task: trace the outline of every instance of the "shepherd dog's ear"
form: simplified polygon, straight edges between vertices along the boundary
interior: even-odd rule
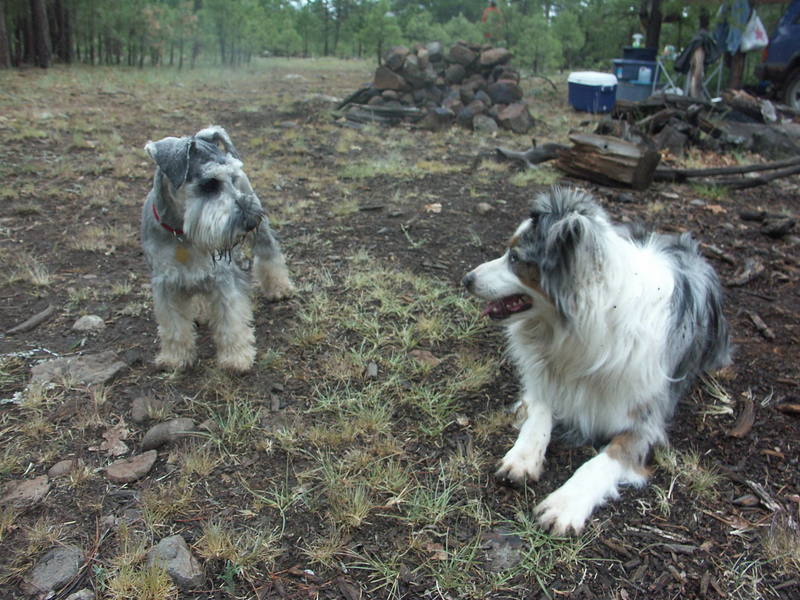
[[[162,172],[168,179],[175,191],[185,183],[188,173],[190,155],[195,143],[193,138],[185,137],[180,138],[172,137],[167,137],[156,142],[149,141],[145,146],[145,151],[154,161]]]

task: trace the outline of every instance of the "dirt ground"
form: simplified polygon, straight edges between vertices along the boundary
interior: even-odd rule
[[[160,494],[162,516],[131,523],[150,542],[179,532],[202,558],[207,582],[197,590],[169,593],[182,598],[707,598],[800,598],[800,452],[800,417],[786,407],[800,402],[798,319],[800,263],[797,235],[771,238],[739,214],[746,209],[798,216],[799,177],[743,191],[660,184],[642,192],[604,188],[562,178],[549,167],[529,180],[491,156],[495,144],[525,149],[531,138],[502,134],[496,140],[461,130],[436,135],[404,128],[354,130],[331,117],[325,100],[308,94],[344,97],[370,76],[366,65],[285,62],[246,73],[186,77],[26,71],[2,74],[0,126],[0,331],[7,331],[52,304],[54,314],[31,332],[0,336],[0,400],[25,389],[33,364],[50,357],[114,350],[128,366],[103,394],[64,386],[36,406],[8,401],[0,406],[0,485],[43,474],[62,457],[79,457],[88,465],[84,480],[54,481],[48,495],[35,506],[11,513],[5,506],[0,526],[0,598],[20,598],[19,583],[44,550],[54,543],[77,542],[90,557],[70,591],[90,586],[103,598],[129,597],[103,579],[103,573],[119,573],[123,536],[102,519],[143,510],[142,497],[168,487],[174,496]],[[462,347],[498,365],[484,385],[461,392],[435,434],[418,433],[418,413],[398,400],[386,432],[318,441],[306,431],[324,422],[331,437],[346,425],[318,407],[323,386],[336,381],[363,389],[363,365],[335,362],[362,346],[358,323],[319,320],[322,330],[308,333],[309,319],[323,297],[337,312],[356,301],[350,279],[355,265],[369,273],[408,273],[463,299],[458,283],[466,270],[499,253],[536,192],[555,180],[590,188],[616,220],[637,221],[664,232],[692,231],[726,285],[726,310],[736,347],[733,367],[683,400],[670,431],[672,451],[655,462],[649,487],[623,490],[621,499],[598,510],[582,538],[558,543],[553,553],[533,556],[531,542],[550,543],[535,527],[516,529],[536,502],[563,482],[595,450],[552,443],[543,480],[520,490],[504,486],[493,479],[493,467],[515,434],[502,409],[514,401],[518,385],[502,353],[502,334],[484,323],[468,341],[430,337],[415,345],[441,361],[406,385],[434,385],[455,376]],[[227,127],[281,238],[300,293],[287,302],[255,304],[259,359],[252,373],[233,377],[214,370],[210,335],[199,331],[200,363],[185,374],[162,373],[155,368],[156,334],[138,234],[139,214],[153,168],[142,149],[148,139],[193,133],[211,122]],[[217,444],[218,460],[189,495],[180,495],[178,474],[185,446],[163,447],[152,471],[134,484],[111,484],[101,472],[114,459],[93,449],[111,425],[125,422],[134,454],[148,425],[133,422],[130,405],[141,395],[166,400],[169,416],[188,416],[199,422],[223,414],[230,399],[244,399],[267,415],[246,433]],[[414,521],[410,513],[378,493],[365,519],[338,528],[332,493],[320,493],[319,456],[330,450],[332,456],[367,455],[342,480],[385,460],[396,461],[433,490],[446,460],[475,453],[477,469],[448,502],[460,509],[431,524]],[[210,549],[207,523],[215,517],[235,532],[279,528],[274,554],[237,571],[235,561]],[[597,117],[572,112],[561,95],[542,92],[534,109],[539,140],[563,141],[567,128],[591,130]],[[483,540],[502,531],[515,532],[526,569],[492,570]],[[71,325],[84,314],[100,315],[107,326],[96,336],[75,332]],[[454,319],[474,319],[481,307],[467,299],[447,304]],[[384,348],[403,347],[389,337],[373,356],[381,379],[392,367]],[[687,158],[696,166],[759,158],[694,154]],[[253,489],[291,490],[296,500],[258,501]],[[308,549],[325,539],[338,539],[340,552],[324,558]],[[750,260],[764,269],[744,285],[731,284]],[[488,517],[464,516],[475,501],[486,509]],[[411,284],[398,296],[412,302],[419,289]],[[38,264],[49,274],[44,283],[30,276]],[[752,428],[739,417],[752,406]],[[382,315],[380,301],[361,307]],[[759,330],[753,317],[761,318],[770,331]],[[506,421],[487,425],[488,414]]]

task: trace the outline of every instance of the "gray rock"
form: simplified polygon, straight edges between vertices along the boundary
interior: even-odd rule
[[[447,67],[444,74],[445,81],[450,84],[458,84],[462,82],[466,75],[466,70],[462,65],[458,64],[452,64]]]
[[[42,556],[30,573],[24,580],[20,587],[26,593],[32,595],[43,595],[58,589],[68,583],[78,572],[83,562],[84,554],[80,548],[71,545],[55,547]]]
[[[437,107],[427,113],[425,117],[417,123],[417,128],[433,131],[440,131],[450,126],[453,122],[455,118],[453,111],[443,107]]]
[[[441,62],[443,59],[443,47],[441,43],[437,41],[435,41],[427,44],[425,48],[427,52],[429,60],[432,62]]]
[[[7,485],[2,496],[0,496],[0,507],[11,506],[18,509],[28,509],[40,502],[45,496],[50,488],[49,480],[46,474],[32,479],[12,482]]]
[[[490,116],[482,114],[478,114],[473,117],[472,126],[474,131],[486,134],[491,134],[497,132],[499,129],[497,122]]]
[[[376,69],[373,82],[376,89],[383,90],[387,89],[400,90],[404,90],[411,89],[404,78],[387,67],[383,65]]]
[[[511,130],[516,133],[521,134],[527,133],[534,126],[534,120],[529,111],[527,105],[520,103],[515,103],[509,105],[498,113],[497,119],[500,125],[505,128]]]
[[[142,454],[114,462],[106,468],[106,477],[111,481],[117,483],[127,483],[138,480],[147,474],[154,464],[157,457],[157,450],[150,450]]]
[[[485,215],[489,213],[493,210],[493,206],[486,202],[481,202],[476,205],[476,212],[480,215]]]
[[[474,100],[462,109],[457,115],[456,119],[459,124],[471,128],[473,125],[473,121],[474,117],[483,113],[486,109],[486,105],[479,100]]]
[[[396,71],[402,67],[405,60],[409,55],[410,52],[408,48],[404,46],[395,46],[387,52],[384,58],[384,64],[390,69]]]
[[[494,104],[510,104],[518,102],[523,98],[523,93],[520,87],[514,82],[505,80],[501,80],[488,85],[488,93]]]
[[[97,333],[105,329],[106,326],[102,318],[96,315],[84,315],[73,324],[72,329],[79,332],[92,333]]]
[[[486,557],[489,568],[492,572],[499,572],[513,567],[520,563],[522,559],[523,543],[520,537],[515,535],[500,531],[490,531],[483,534],[483,547],[486,552]]]
[[[95,595],[93,591],[89,589],[83,589],[67,596],[65,600],[95,600]]]
[[[48,471],[47,475],[51,478],[57,478],[65,476],[85,466],[84,461],[78,457],[68,459],[64,459],[54,464]]]
[[[448,59],[451,63],[456,63],[465,66],[465,67],[471,65],[477,59],[477,54],[469,48],[461,43],[457,43],[450,48]]]
[[[195,422],[190,418],[177,418],[152,426],[146,433],[142,441],[142,450],[150,450],[159,447],[167,443],[188,435],[195,430]]]
[[[183,537],[179,534],[163,539],[149,551],[147,557],[148,565],[156,565],[165,569],[176,585],[182,589],[189,589],[194,588],[202,584],[204,580],[204,574],[198,561],[191,553]]]
[[[511,59],[512,54],[507,48],[497,47],[482,51],[479,60],[480,67],[493,67],[493,66],[507,63]]]
[[[44,385],[50,383],[62,381],[66,379],[77,384],[88,386],[106,383],[113,379],[118,373],[128,366],[121,361],[115,352],[110,350],[97,354],[58,358],[35,365],[31,370],[32,376],[30,383]]]
[[[134,422],[138,423],[142,423],[152,418],[157,413],[163,409],[164,405],[163,401],[154,398],[149,396],[139,396],[133,400],[131,407],[131,417]]]

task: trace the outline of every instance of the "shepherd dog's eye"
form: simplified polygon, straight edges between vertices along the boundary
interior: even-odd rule
[[[221,190],[222,184],[220,180],[215,178],[211,178],[203,181],[199,184],[199,188],[202,193],[208,195],[215,195]]]
[[[518,253],[514,250],[513,250],[509,252],[509,257],[508,259],[511,264],[515,264],[519,261],[519,257]]]

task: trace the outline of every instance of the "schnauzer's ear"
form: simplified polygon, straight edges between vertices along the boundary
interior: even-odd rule
[[[149,141],[145,147],[146,152],[155,162],[162,172],[169,180],[175,190],[181,187],[186,180],[189,166],[189,155],[195,142],[190,138],[168,137],[156,142]]]
[[[197,138],[216,145],[221,142],[225,151],[231,154],[234,158],[239,159],[240,157],[237,151],[225,129],[220,126],[210,126],[198,132],[195,136]]]

